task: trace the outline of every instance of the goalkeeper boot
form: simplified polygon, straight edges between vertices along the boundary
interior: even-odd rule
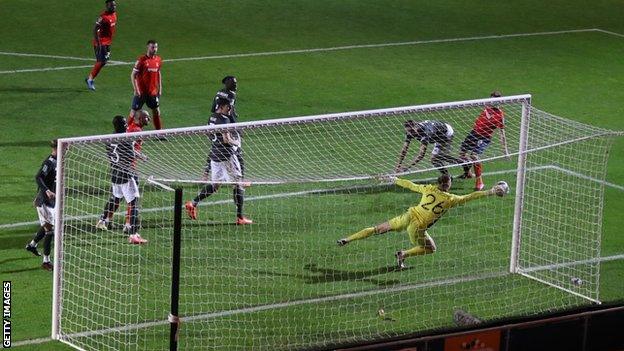
[[[191,201],[187,201],[185,205],[185,207],[187,214],[191,219],[196,220],[197,218],[197,211],[196,207]]]
[[[397,260],[397,265],[399,269],[403,269],[407,267],[406,266],[404,262],[405,259],[403,251],[397,251],[395,255]]]
[[[34,255],[37,256],[41,256],[41,254],[40,254],[35,246],[31,246],[29,243],[28,245],[26,245],[25,249],[30,252]]]
[[[484,184],[481,177],[478,177],[476,180],[475,186],[475,190],[479,191],[483,189],[484,188]]]
[[[43,262],[41,266],[42,268],[43,269],[49,271],[53,271],[53,264],[50,262]]]
[[[100,219],[95,226],[97,230],[109,230],[107,221],[103,220]]]
[[[238,217],[236,221],[236,225],[245,225],[252,224],[253,222],[253,221],[243,216],[242,217]]]
[[[339,246],[344,246],[348,244],[350,242],[345,238],[337,240],[338,247]]]
[[[148,242],[145,238],[144,240],[138,233],[136,234],[130,235],[128,238],[128,242],[132,244],[144,244]]]

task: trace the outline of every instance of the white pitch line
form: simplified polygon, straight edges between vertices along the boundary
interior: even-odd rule
[[[299,196],[312,194],[322,192],[345,190],[354,190],[360,188],[368,188],[368,186],[357,186],[359,187],[327,189],[318,189],[303,191],[275,194],[271,195],[251,196],[244,201],[253,201],[280,198]],[[596,182],[616,189],[624,191],[624,186],[604,181],[575,172],[553,165],[547,165],[528,168],[527,170],[532,171],[547,169],[554,169],[577,176],[581,178]],[[29,222],[21,222],[5,224],[0,225],[0,229],[6,229],[39,224],[38,220]],[[489,172],[483,172],[486,176],[515,173],[515,169],[504,170]],[[232,200],[219,200],[219,201],[199,203],[199,206],[211,206],[224,204],[228,204]],[[142,209],[142,213],[148,213],[161,211],[174,208],[172,206],[165,207]],[[85,215],[67,218],[72,220],[81,219],[94,219],[99,217],[99,215]],[[432,177],[433,178],[418,179],[418,181],[432,181],[438,178]],[[115,213],[116,216],[125,215],[122,213]]]
[[[346,50],[403,46],[444,43],[484,40],[512,38],[522,37],[541,36],[567,34],[589,32],[608,32],[593,28],[583,29],[526,33],[507,34],[467,37],[443,39],[422,40],[414,41],[367,44],[341,46],[321,48],[300,49],[262,52],[216,55],[180,58],[166,59],[162,61],[167,62],[174,62],[225,59],[228,58],[237,58],[267,56],[283,55],[320,52],[342,51]],[[70,69],[85,68],[84,66],[69,66],[60,68],[41,68],[0,71],[0,74],[22,73],[31,72],[49,71]],[[126,65],[133,64],[127,62],[115,61],[118,65]]]
[[[22,69],[10,70],[0,71],[0,74],[9,74],[20,73],[35,72],[56,71],[63,70],[90,68],[94,65],[76,65],[74,66],[70,66],[50,67],[42,68]],[[113,66],[126,65],[127,63],[119,61],[109,61],[108,66]]]
[[[510,274],[507,272],[498,272],[475,276],[451,278],[445,280],[416,284],[404,285],[391,288],[384,288],[344,294],[299,300],[290,301],[223,311],[191,316],[180,318],[184,322],[188,322],[212,319],[247,313],[252,313],[270,310],[310,304],[331,302],[336,301],[370,296],[387,293],[394,293],[444,285],[470,282],[478,280],[494,278],[505,276]],[[89,331],[65,335],[66,338],[71,338],[86,337],[96,335],[104,335],[116,332],[134,330],[170,324],[168,320],[161,320],[157,321],[147,322],[110,328],[94,331]],[[554,265],[550,265],[530,268],[521,272],[529,272],[587,263],[605,262],[624,259],[624,254],[619,255],[607,256],[588,260],[578,261]],[[13,346],[18,346],[44,343],[53,340],[50,338],[39,338],[41,339],[24,340],[13,343]]]
[[[45,54],[22,53],[16,52],[0,52],[0,55],[11,56],[26,57],[49,58],[58,59],[71,60],[88,61],[92,61],[95,59],[91,58],[87,58],[68,56],[49,55]]]
[[[601,29],[596,29],[596,31],[611,35],[620,37],[624,37],[624,34],[614,32]]]

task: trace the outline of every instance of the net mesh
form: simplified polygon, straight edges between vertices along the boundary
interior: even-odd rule
[[[505,126],[510,155],[505,155],[496,135],[482,157],[487,187],[505,179],[513,191],[509,196],[482,199],[451,210],[428,231],[439,249],[433,254],[408,259],[408,269],[397,270],[394,253],[412,247],[406,233],[388,233],[338,247],[336,240],[404,213],[419,201],[419,195],[373,179],[373,175],[393,173],[405,136],[403,124],[407,119],[444,121],[454,128],[453,151],[454,155],[488,101],[405,108],[232,125],[242,134],[246,180],[253,184],[246,189],[244,212],[255,224],[238,227],[231,185],[227,184],[198,205],[198,220],[183,220],[180,290],[180,348],[186,350],[285,349],[326,347],[452,326],[454,310],[463,310],[483,321],[554,310],[583,304],[598,297],[598,263],[604,179],[610,140],[608,131],[567,120],[530,107],[524,199],[515,198],[523,99],[498,99],[506,115]],[[62,158],[62,235],[59,301],[59,339],[86,350],[168,350],[173,212],[173,195],[147,180],[184,188],[185,200],[191,200],[205,183],[204,172],[210,147],[210,134],[227,126],[66,140]],[[136,163],[140,187],[140,234],[150,242],[142,246],[130,245],[121,230],[124,222],[124,200],[107,232],[93,228],[109,196],[111,187],[105,144],[120,139],[143,140],[143,151],[150,159]],[[522,200],[523,205],[517,274],[509,273],[515,202]],[[432,183],[439,174],[427,157],[401,176],[418,182]],[[461,194],[471,193],[475,180],[455,181],[451,192]],[[418,142],[412,144],[406,159],[414,159]],[[453,176],[462,172],[460,165],[447,165]]]

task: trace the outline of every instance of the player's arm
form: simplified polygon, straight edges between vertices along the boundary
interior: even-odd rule
[[[96,44],[97,47],[101,46],[101,43],[99,38],[98,33],[101,27],[102,18],[101,16],[97,18],[93,31],[94,40]]]
[[[395,182],[395,184],[399,186],[410,190],[414,192],[423,193],[424,189],[423,185],[416,184],[410,181],[405,179],[397,178]]]
[[[140,60],[137,60],[132,70],[131,75],[130,77],[134,92],[134,95],[137,96],[141,95],[141,94],[137,80],[137,74],[139,73],[140,69]]]
[[[159,96],[162,95],[162,73],[159,69],[159,82],[158,87],[159,85],[159,90],[158,94]]]
[[[425,155],[427,148],[427,144],[425,143],[421,143],[417,156],[414,159],[407,167],[407,169],[408,169],[415,165],[423,159]]]
[[[502,128],[501,127],[499,137],[500,135],[500,141],[503,148],[504,154],[507,159],[510,159],[508,147],[507,143],[506,136],[504,128]]]
[[[400,172],[404,170],[402,166],[402,164],[407,154],[410,145],[410,141],[406,140],[403,145],[401,150],[399,154],[399,157],[397,163],[395,167],[395,172]]]
[[[44,190],[49,199],[53,199],[55,195],[46,185],[44,180],[49,174],[52,170],[52,168],[50,164],[46,160],[42,165],[40,169],[37,173],[35,177],[36,182],[39,188],[40,189]]]
[[[236,138],[229,132],[222,132],[223,140],[225,145],[226,144],[232,146],[240,146],[240,140]]]
[[[495,186],[490,189],[486,191],[476,191],[466,195],[462,195],[460,196],[456,195],[451,198],[452,204],[454,206],[463,204],[470,201],[493,195],[496,193],[497,186]]]

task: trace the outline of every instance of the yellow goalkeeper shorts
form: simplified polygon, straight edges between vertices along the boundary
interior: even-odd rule
[[[425,245],[425,240],[429,237],[426,231],[426,228],[423,228],[418,219],[413,217],[408,211],[403,214],[393,218],[389,221],[390,227],[392,231],[400,231],[407,230],[410,241],[413,245],[418,245],[422,246]]]

